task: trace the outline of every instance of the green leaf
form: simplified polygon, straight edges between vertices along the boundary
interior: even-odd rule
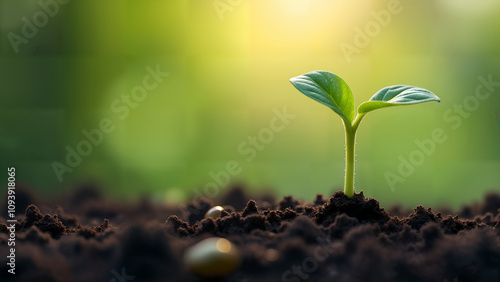
[[[434,101],[441,102],[438,96],[428,90],[421,88],[412,86],[400,85],[396,85],[383,88],[378,92],[368,101],[361,104],[358,108],[358,114],[364,114],[377,109],[394,106],[401,105],[417,104],[420,103]]]
[[[324,71],[314,71],[290,79],[290,82],[302,93],[316,101],[330,108],[350,124],[352,124],[354,117],[354,97],[347,83],[340,77],[332,73]]]

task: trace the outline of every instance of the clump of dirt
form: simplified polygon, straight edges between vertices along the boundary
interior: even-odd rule
[[[4,281],[69,281],[205,281],[188,271],[183,261],[183,255],[187,248],[208,237],[224,237],[241,250],[242,262],[237,272],[214,281],[460,281],[500,281],[500,195],[488,194],[482,203],[463,208],[457,215],[444,214],[419,206],[409,213],[398,207],[386,211],[377,200],[365,197],[362,192],[350,198],[338,191],[328,198],[317,194],[310,203],[288,196],[278,201],[268,195],[249,200],[242,189],[234,189],[220,199],[213,202],[205,198],[181,207],[168,207],[145,201],[135,204],[113,204],[106,201],[93,188],[86,187],[66,205],[59,203],[57,207],[28,205],[16,226],[16,275],[7,274],[6,256],[0,257],[0,279]],[[6,224],[0,224],[0,253],[7,253],[8,230]],[[215,205],[222,205],[225,209],[218,219],[204,218],[205,212]]]

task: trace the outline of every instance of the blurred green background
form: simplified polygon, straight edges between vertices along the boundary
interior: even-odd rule
[[[36,1],[0,0],[0,167],[16,166],[18,183],[25,183],[42,195],[50,196],[65,192],[77,182],[89,179],[99,179],[107,195],[119,198],[134,198],[144,193],[151,193],[168,201],[183,201],[213,182],[210,172],[225,171],[229,161],[238,161],[241,172],[231,177],[231,182],[241,182],[254,191],[274,191],[279,195],[289,194],[311,201],[317,193],[328,194],[343,187],[344,163],[344,135],[341,120],[330,110],[299,93],[287,79],[319,68],[338,74],[349,84],[354,94],[356,107],[383,87],[398,84],[414,85],[429,89],[441,98],[443,102],[406,107],[397,107],[371,113],[361,124],[357,140],[356,190],[380,200],[383,205],[398,203],[411,208],[417,204],[459,206],[482,198],[486,191],[500,191],[500,86],[493,87],[490,97],[483,100],[472,98],[480,82],[478,76],[500,82],[500,2],[494,0],[472,1],[442,0],[438,1],[222,0],[211,1],[109,0]],[[103,140],[59,181],[53,166],[54,161],[66,165],[67,146],[74,149],[86,138],[81,131],[96,129],[105,117],[113,121],[114,131],[103,135]],[[447,137],[404,181],[391,186],[386,179],[387,171],[397,174],[401,156],[407,160],[418,148],[414,141],[430,138],[435,128],[442,128]],[[133,107],[125,118],[112,105],[126,105],[120,99],[142,85],[148,66],[170,74]],[[248,136],[257,136],[283,108],[295,116],[285,128],[266,141],[250,162],[240,149],[249,149]],[[454,107],[465,104],[464,113],[454,112]],[[344,48],[355,50],[348,57]]]

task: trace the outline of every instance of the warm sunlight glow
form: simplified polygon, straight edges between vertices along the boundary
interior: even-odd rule
[[[223,238],[220,239],[219,238],[216,244],[218,250],[223,253],[228,253],[230,252],[232,247],[231,248],[231,243],[227,240]]]

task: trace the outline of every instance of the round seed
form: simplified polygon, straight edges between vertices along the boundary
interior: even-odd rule
[[[226,239],[222,238],[213,237],[201,241],[192,246],[186,251],[184,259],[186,266],[194,273],[202,277],[207,278],[225,277],[233,273],[239,266],[241,259],[241,255],[236,246]]]
[[[223,211],[224,209],[224,208],[220,206],[216,206],[212,208],[206,213],[204,218],[206,218],[210,217],[214,219],[215,220],[220,217],[222,209]]]

